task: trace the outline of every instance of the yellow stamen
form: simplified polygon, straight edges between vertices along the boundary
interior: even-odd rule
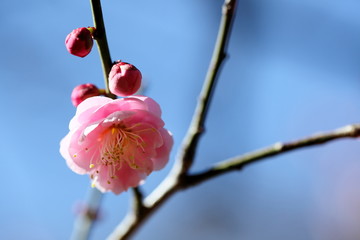
[[[117,171],[121,168],[124,163],[133,169],[140,169],[142,165],[137,163],[137,153],[145,153],[145,150],[148,146],[142,137],[142,133],[148,131],[157,131],[154,127],[144,128],[141,123],[132,125],[131,127],[126,127],[121,124],[115,124],[109,128],[104,131],[99,137],[101,140],[101,145],[99,162],[96,163],[108,167],[108,176],[110,180],[113,179]],[[91,163],[89,168],[95,167]],[[112,184],[109,180],[108,184]]]

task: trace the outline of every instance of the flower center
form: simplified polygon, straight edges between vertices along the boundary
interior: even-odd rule
[[[110,178],[115,178],[115,172],[121,168],[124,163],[128,164],[131,168],[136,169],[140,167],[135,163],[135,155],[137,151],[145,151],[144,147],[145,143],[139,134],[132,129],[139,125],[138,124],[130,127],[126,127],[121,124],[115,124],[109,128],[102,133],[98,140],[101,142],[100,147],[100,162],[97,163],[108,166]]]

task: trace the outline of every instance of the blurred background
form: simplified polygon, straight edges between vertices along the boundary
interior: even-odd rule
[[[314,1],[262,0],[239,0],[228,51],[229,57],[223,66],[206,124],[207,130],[201,141],[193,171],[199,171],[221,160],[281,141],[289,141],[321,131],[329,130],[360,121],[360,2],[351,0]],[[64,45],[65,36],[75,28],[92,25],[89,1],[35,1],[1,1],[0,6],[0,90],[1,119],[0,160],[2,185],[0,203],[0,239],[60,240],[69,238],[78,207],[85,198],[90,186],[88,177],[75,174],[69,170],[59,153],[59,141],[68,133],[68,123],[76,111],[70,101],[71,90],[77,85],[90,82],[103,87],[102,71],[96,47],[84,60],[68,54]],[[175,195],[138,231],[133,239],[206,239],[277,240],[281,239],[348,240],[360,239],[360,144],[358,140],[341,140],[319,147],[304,149],[268,159],[210,181]],[[207,70],[217,33],[221,12],[222,0],[135,1],[103,1],[103,8],[112,60],[120,59],[132,63],[142,71],[147,89],[145,93],[160,103],[167,128],[173,132],[175,143],[170,162],[165,169],[150,176],[143,188],[147,194],[167,175],[191,119],[200,89]],[[100,218],[93,231],[91,240],[104,239],[123,217],[128,209],[129,193],[118,195],[109,193],[104,196]]]

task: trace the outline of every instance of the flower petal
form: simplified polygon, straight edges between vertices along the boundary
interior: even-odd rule
[[[147,111],[141,110],[132,110],[136,113],[134,115],[128,118],[123,121],[124,122],[126,126],[131,126],[136,123],[146,123],[151,125],[157,129],[162,128],[164,125],[165,124],[162,119],[155,115]]]
[[[169,155],[172,147],[173,145],[173,138],[171,132],[163,128],[161,129],[159,129],[159,131],[162,137],[163,141],[163,145],[160,147],[156,149],[157,154],[155,158],[152,159],[154,164],[154,170],[159,170],[163,168],[167,163],[169,159]]]
[[[136,96],[133,96],[126,99],[136,99],[140,100],[146,104],[147,108],[148,111],[156,115],[156,116],[161,117],[161,113],[162,115],[161,109],[158,103],[151,98],[149,97],[138,95],[134,95]]]
[[[97,164],[98,161],[99,163],[100,156],[100,152],[98,146],[93,142],[98,140],[96,139],[92,139],[89,137],[84,135],[84,129],[80,129],[73,133],[73,134],[70,140],[70,143],[68,151],[69,151],[69,155],[72,160],[73,164],[80,168],[82,168],[85,172],[89,173],[91,170],[91,164]]]
[[[96,187],[102,192],[111,191],[115,193],[115,194],[119,194],[124,191],[128,190],[128,188],[138,186],[142,180],[146,178],[146,174],[140,171],[131,169],[128,165],[123,165],[123,167],[117,171],[115,176],[113,179],[109,178],[109,172],[108,174],[109,168],[106,166],[102,166],[98,170],[99,174],[95,182]]]
[[[61,154],[66,160],[68,166],[75,172],[80,174],[89,173],[96,187],[102,191],[112,191],[116,194],[125,191],[130,187],[138,186],[153,170],[158,170],[164,167],[168,161],[171,148],[173,144],[172,134],[163,128],[164,123],[161,117],[161,111],[159,106],[155,101],[150,98],[142,96],[131,97],[113,100],[106,97],[91,97],[79,104],[76,114],[69,124],[70,132],[62,140],[60,144],[60,150]]]
[[[91,117],[97,109],[104,105],[104,104],[108,103],[112,101],[113,100],[107,97],[97,96],[95,97],[91,97],[85,100],[78,105],[77,110],[75,116],[71,120],[69,125],[69,129],[71,130],[80,127],[81,125],[91,121]]]
[[[71,142],[72,134],[70,133],[67,135],[61,140],[60,145],[60,152],[63,157],[66,161],[67,164],[70,169],[76,173],[81,174],[85,174],[86,172],[86,170],[78,166],[73,160],[69,152],[70,140]]]

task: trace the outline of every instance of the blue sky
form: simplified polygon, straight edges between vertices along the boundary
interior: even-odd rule
[[[323,130],[329,130],[360,121],[360,31],[359,2],[348,0],[319,1],[244,0],[239,2],[232,37],[229,43],[229,56],[222,69],[206,124],[207,129],[201,141],[193,171],[198,171],[218,161],[280,141],[292,140]],[[1,178],[3,183],[0,210],[1,239],[60,240],[70,236],[75,215],[74,207],[85,198],[90,185],[87,176],[77,175],[69,170],[58,152],[60,139],[68,132],[68,123],[75,111],[70,101],[71,91],[76,85],[89,82],[103,86],[101,67],[96,47],[84,60],[67,53],[64,44],[65,37],[74,28],[93,25],[88,1],[66,1],[53,2],[36,0],[31,2],[3,1],[0,5],[0,76],[1,88],[0,103],[2,107],[0,148]],[[360,191],[358,184],[360,177],[359,140],[341,140],[321,147],[302,150],[266,160],[177,194],[147,222],[134,239],[242,239],[246,240],[275,239],[359,239]],[[150,192],[167,174],[190,121],[208,64],[216,37],[222,1],[188,0],[167,2],[161,1],[118,1],[103,1],[103,7],[112,59],[130,62],[142,71],[147,89],[146,94],[160,103],[167,128],[174,133],[175,144],[169,164],[163,171],[151,174],[144,186],[145,192]],[[103,239],[116,225],[128,209],[129,193],[118,196],[105,194],[101,219],[94,230],[92,239]]]

